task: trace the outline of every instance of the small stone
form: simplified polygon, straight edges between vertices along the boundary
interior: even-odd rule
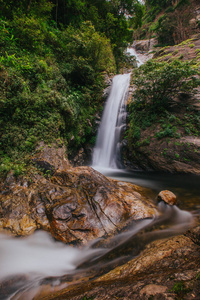
[[[165,190],[163,191],[162,191],[158,194],[157,199],[159,201],[163,201],[169,205],[171,205],[171,206],[176,204],[177,203],[176,199],[176,195],[170,191],[166,190]]]
[[[166,292],[167,291],[167,287],[165,286],[158,285],[152,284],[150,284],[148,285],[143,288],[142,289],[140,292],[140,294],[141,296],[145,294],[148,296],[153,296],[157,294],[161,294]]]

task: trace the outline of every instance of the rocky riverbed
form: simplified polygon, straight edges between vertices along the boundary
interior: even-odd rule
[[[90,282],[86,282],[77,286],[76,285],[61,292],[56,293],[43,299],[70,299],[74,300],[91,299],[99,300],[100,299],[121,299],[125,300],[132,299],[139,299],[143,300],[152,299],[164,299],[168,300],[177,299],[199,299],[200,285],[200,226],[192,229],[185,234],[165,240],[156,241],[149,244],[139,257],[135,258],[126,264],[119,267],[97,279]]]

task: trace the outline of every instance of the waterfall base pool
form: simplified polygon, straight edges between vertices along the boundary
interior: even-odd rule
[[[184,174],[172,174],[160,172],[155,172],[153,171],[149,172],[145,171],[133,171],[123,169],[101,168],[99,166],[95,167],[95,165],[93,168],[108,177],[121,181],[129,182],[149,189],[148,191],[148,195],[151,199],[155,199],[158,194],[161,190],[169,190],[176,194],[178,202],[178,206],[182,209],[190,210],[200,210],[200,176]]]

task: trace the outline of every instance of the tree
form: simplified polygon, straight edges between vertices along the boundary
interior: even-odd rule
[[[158,36],[158,40],[159,44],[164,45],[171,45],[178,44],[187,39],[188,39],[192,32],[192,27],[190,23],[190,19],[191,20],[193,16],[193,12],[190,6],[186,5],[183,3],[179,6],[174,9],[172,9],[172,12],[166,13],[158,19],[157,24],[155,28],[155,30]]]
[[[0,0],[0,17],[4,18],[11,19],[16,15],[20,15],[24,14],[29,15],[35,15],[38,17],[49,17],[53,6],[52,2],[48,0],[28,0],[30,1],[24,0],[9,0],[3,1],[5,0]]]
[[[175,2],[172,0],[146,0],[145,3],[147,6],[151,8],[158,7],[158,6],[162,9],[172,5],[172,2]]]

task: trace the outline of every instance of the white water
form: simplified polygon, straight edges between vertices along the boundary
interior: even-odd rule
[[[130,47],[131,48],[127,48],[127,53],[131,54],[130,55],[135,57],[136,58],[137,66],[139,67],[144,63],[145,59],[144,60],[144,55],[141,55],[141,58],[140,56],[135,50],[134,48]]]
[[[85,246],[81,249],[65,245],[52,239],[48,233],[41,231],[37,232],[31,236],[26,238],[15,238],[4,235],[0,235],[0,300],[10,299],[15,300],[19,299],[28,300],[37,299],[37,294],[41,288],[42,280],[47,277],[52,276],[51,283],[51,290],[55,289],[59,289],[59,285],[62,281],[54,276],[60,276],[68,274],[72,274],[81,275],[81,269],[85,275],[95,271],[98,275],[98,270],[102,270],[108,265],[112,266],[112,263],[118,261],[120,264],[124,258],[117,253],[118,248],[127,249],[127,245],[132,245],[132,250],[131,257],[138,255],[145,245],[154,240],[180,234],[186,230],[192,225],[193,217],[191,213],[179,209],[175,206],[171,207],[161,202],[159,206],[160,215],[152,219],[144,219],[135,224],[127,231],[116,236],[103,248],[98,248],[94,249],[92,245]],[[156,227],[156,225],[160,226],[163,222],[171,225],[168,229],[149,232],[148,228]],[[1,291],[1,287],[5,285],[5,282],[8,282],[8,287],[6,293],[4,288],[4,295]],[[147,229],[147,231],[140,236],[140,231]],[[140,242],[140,246],[138,249],[138,238]],[[21,278],[17,275],[26,276]],[[65,281],[65,288],[68,283]],[[125,253],[126,256],[131,254]],[[63,283],[60,287],[63,288]]]
[[[126,103],[128,95],[128,91],[130,82],[130,72],[129,74],[117,75],[113,78],[113,81],[111,91],[106,103],[103,114],[97,137],[97,142],[94,149],[92,167],[103,173],[111,169],[121,169],[122,167],[120,160],[121,136],[123,130],[126,126]],[[146,59],[145,60],[144,55],[140,55],[136,53],[135,49],[130,47],[126,50],[130,55],[135,56],[138,67],[142,65]]]
[[[60,242],[55,242],[48,233],[42,231],[38,231],[26,238],[15,238],[5,235],[0,235],[0,280],[10,276],[29,273],[33,276],[41,275],[46,276],[60,276],[75,270],[76,266],[84,260],[98,254],[99,250],[90,249],[86,248],[80,249],[67,246]]]
[[[130,74],[125,74],[121,75],[117,75],[113,78],[113,82],[110,94],[107,100],[99,130],[98,131],[97,141],[96,145],[94,149],[93,158],[93,166],[96,168],[118,168],[118,164],[117,159],[120,146],[120,141],[121,131],[125,125],[126,118],[126,114],[125,103],[127,99],[129,85],[130,79]]]

